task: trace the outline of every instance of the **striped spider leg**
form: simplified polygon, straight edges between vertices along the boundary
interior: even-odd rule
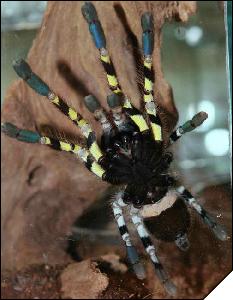
[[[100,122],[102,129],[101,144],[99,145],[95,134],[90,125],[75,109],[71,107],[54,92],[49,87],[40,77],[33,72],[25,60],[18,60],[14,62],[13,67],[17,74],[37,93],[44,96],[79,128],[85,140],[86,146],[57,139],[39,134],[39,133],[19,128],[8,122],[2,124],[2,131],[8,136],[24,142],[44,144],[56,150],[68,151],[78,156],[90,171],[103,180],[115,185],[120,185],[119,191],[114,197],[112,204],[112,210],[125,246],[128,259],[137,277],[141,279],[145,278],[145,272],[138,255],[136,249],[133,245],[124,217],[124,210],[129,207],[131,220],[134,225],[147,253],[152,261],[158,278],[169,294],[174,295],[177,288],[169,279],[156,253],[155,247],[144,224],[141,213],[143,206],[152,204],[163,200],[175,185],[175,179],[169,175],[168,170],[173,159],[171,152],[167,152],[167,148],[184,134],[193,130],[202,124],[207,117],[207,113],[201,112],[196,114],[193,118],[177,128],[171,135],[167,147],[163,139],[163,129],[158,110],[157,100],[154,96],[152,59],[154,47],[154,26],[152,14],[148,12],[144,13],[141,18],[144,81],[143,101],[145,110],[142,114],[131,102],[128,96],[123,93],[107,48],[106,38],[95,8],[91,2],[86,2],[82,7],[82,13],[88,24],[91,35],[95,45],[99,52],[101,62],[105,71],[108,85],[112,93],[106,97],[110,112],[108,112],[103,108],[97,98],[92,95],[87,95],[84,99],[85,106],[94,116],[96,120]],[[220,240],[226,240],[226,231],[219,225],[212,218],[182,185],[176,189],[179,196],[201,216],[203,220],[213,231]],[[182,250],[188,250],[189,242],[185,232],[175,234],[175,244]],[[186,205],[181,201],[186,210]]]
[[[80,128],[82,135],[86,138],[87,144],[87,150],[79,145],[76,145],[76,149],[74,144],[47,137],[40,137],[40,139],[34,141],[32,137],[39,136],[39,133],[33,133],[23,129],[19,129],[12,124],[8,123],[2,123],[2,131],[6,134],[12,137],[22,141],[29,142],[39,142],[48,145],[54,149],[59,150],[69,151],[74,153],[78,150],[77,154],[81,157],[81,160],[86,162],[85,164],[88,169],[103,180],[106,180],[107,173],[105,171],[101,166],[101,160],[103,159],[104,155],[98,145],[96,139],[95,135],[87,121],[83,119],[81,115],[74,109],[70,107],[50,89],[46,83],[37,75],[33,72],[27,62],[22,59],[14,62],[13,67],[17,74],[34,90],[39,94],[47,97],[49,101],[53,104],[77,126]]]
[[[182,197],[187,204],[188,205],[194,209],[202,219],[207,226],[212,230],[215,235],[219,240],[223,241],[227,240],[228,235],[224,227],[217,223],[215,219],[206,211],[194,197],[185,187],[181,185],[177,189],[178,194]]]
[[[7,135],[20,141],[30,143],[36,143],[48,146],[55,150],[69,152],[75,154],[83,162],[84,162],[86,167],[93,173],[98,177],[102,178],[105,173],[105,171],[95,160],[89,151],[89,150],[79,144],[76,144],[65,141],[60,140],[46,136],[42,136],[37,132],[32,131],[18,128],[13,124],[6,122],[1,125],[1,130]]]
[[[156,107],[154,102],[153,91],[152,57],[153,47],[153,39],[154,31],[152,18],[151,14],[147,13],[143,14],[142,19],[142,24],[143,34],[142,39],[143,43],[144,65],[144,96],[145,108],[149,121],[149,126],[142,115],[131,103],[128,97],[123,94],[112,63],[106,47],[106,42],[103,30],[94,7],[91,2],[87,2],[83,5],[82,10],[83,14],[89,25],[89,29],[97,49],[99,49],[100,55],[100,59],[106,72],[109,86],[115,95],[121,95],[123,98],[123,108],[120,107],[120,101],[116,101],[117,98],[111,95],[112,99],[116,105],[112,105],[108,102],[110,107],[114,109],[117,107],[121,122],[124,123],[123,121],[124,112],[138,128],[139,133],[143,134],[147,133],[151,130],[154,141],[161,144],[162,140],[162,131],[160,119],[156,112]],[[128,259],[131,263],[137,276],[142,278],[142,270],[138,260],[138,256],[135,249],[132,245],[123,215],[123,211],[122,209],[128,205],[127,196],[130,189],[126,188],[125,192],[118,193],[112,205],[114,215],[118,225],[120,233],[126,245]],[[155,253],[155,249],[151,242],[150,247],[150,251],[145,247],[155,265],[158,277],[169,293],[173,294],[175,290],[175,286],[168,279],[166,274]],[[143,143],[135,130],[131,147],[132,155],[135,160],[140,160],[141,153],[138,145]],[[143,230],[137,231],[140,237],[144,242],[144,235],[149,244],[150,239],[144,226],[141,222],[141,229],[143,226]],[[133,222],[138,214],[134,214],[132,218]],[[116,123],[119,131],[123,128]],[[113,117],[115,113],[113,109]]]
[[[214,233],[217,238],[223,241],[227,239],[227,233],[224,227],[218,224],[214,219],[199,203],[192,195],[184,186],[179,186],[177,189],[178,194],[182,197],[187,205],[191,207],[199,214],[202,219],[210,228]],[[170,141],[169,139],[170,145],[169,143],[168,147],[180,139],[185,133],[190,132],[201,125],[208,117],[207,112],[199,112],[190,120],[186,121],[183,125],[181,125],[176,129],[173,132],[170,136]],[[184,250],[188,248],[189,244],[186,233],[177,237],[176,243],[178,247]]]

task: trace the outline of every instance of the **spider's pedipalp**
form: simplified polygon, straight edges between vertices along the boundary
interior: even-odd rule
[[[204,223],[208,225],[218,239],[223,241],[227,240],[228,236],[226,230],[222,225],[218,224],[214,218],[205,210],[193,196],[184,186],[181,186],[177,188],[177,190],[180,195],[185,201],[188,205],[192,207],[200,216],[204,222]]]
[[[103,131],[104,134],[109,134],[112,128],[112,126],[109,120],[106,112],[100,104],[96,97],[92,96],[94,95],[90,95],[83,98],[86,106],[90,112],[94,114],[96,120],[98,120],[101,124]]]
[[[113,93],[113,94],[107,96],[107,101],[108,105],[110,108],[112,113],[113,121],[116,127],[119,131],[127,131],[128,127],[129,129],[133,126],[130,126],[129,121],[126,116],[122,109],[121,97],[117,94]]]
[[[112,204],[113,213],[115,218],[117,222],[118,228],[124,242],[125,242],[126,248],[127,257],[130,264],[131,264],[134,271],[136,275],[139,279],[144,279],[145,277],[145,271],[142,264],[140,262],[138,254],[135,247],[133,246],[129,235],[128,228],[127,228],[123,214],[123,210],[122,209],[128,205],[123,201],[122,196],[123,192],[119,192],[115,197],[115,199]]]
[[[140,210],[136,208],[132,205],[131,208],[130,213],[132,221],[136,227],[139,236],[143,244],[146,251],[150,257],[151,260],[155,268],[155,271],[160,281],[163,285],[166,290],[170,295],[174,295],[176,292],[176,287],[168,277],[162,265],[157,256],[155,251],[155,247],[152,242],[148,232],[143,222],[143,218],[140,214]]]
[[[198,127],[208,118],[208,114],[206,112],[202,112],[197,113],[192,119],[187,121],[176,129],[173,132],[170,136],[170,144],[172,144],[176,141],[183,135],[188,132],[190,132],[194,130],[194,129]]]

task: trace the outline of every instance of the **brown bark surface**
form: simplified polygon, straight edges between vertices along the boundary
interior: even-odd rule
[[[2,242],[2,262],[4,268],[20,268],[33,263],[60,263],[68,260],[65,250],[68,235],[74,222],[90,204],[103,195],[107,185],[99,180],[93,175],[74,157],[67,153],[58,153],[46,147],[18,142],[2,135]],[[107,86],[102,67],[98,59],[98,52],[95,48],[89,33],[88,27],[81,13],[82,2],[63,2],[49,1],[43,21],[28,56],[28,61],[35,72],[61,97],[80,112],[84,117],[88,119],[100,135],[100,127],[83,106],[83,96],[93,94],[99,98],[103,106],[107,108],[106,97],[110,92]],[[140,17],[141,13],[149,9],[153,12],[156,30],[154,58],[154,67],[156,76],[155,89],[155,94],[164,112],[164,116],[169,116],[168,121],[164,121],[167,131],[171,131],[177,120],[177,113],[172,96],[172,90],[164,78],[161,65],[160,52],[162,40],[161,29],[165,21],[175,19],[179,21],[186,21],[190,14],[194,14],[196,6],[195,1],[135,1],[96,1],[95,5],[106,35],[108,48],[117,72],[122,88],[130,97],[136,106],[140,108],[140,95],[137,84],[137,74],[139,70],[141,35]],[[45,99],[38,95],[21,80],[17,80],[11,87],[6,95],[2,111],[2,121],[8,121],[27,129],[43,131],[53,128],[62,136],[66,134],[75,139],[80,136],[79,130]]]

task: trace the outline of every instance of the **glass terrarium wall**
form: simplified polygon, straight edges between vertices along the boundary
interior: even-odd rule
[[[207,185],[225,183],[230,182],[230,164],[229,141],[229,106],[227,85],[226,64],[226,39],[224,23],[224,12],[217,2],[207,1],[197,1],[197,13],[185,24],[179,25],[179,23],[167,24],[163,30],[163,66],[166,78],[172,86],[175,100],[179,113],[179,123],[183,124],[186,120],[191,119],[193,115],[199,111],[206,111],[208,114],[208,118],[203,125],[191,133],[186,135],[176,146],[176,153],[178,157],[181,174],[183,180],[200,190]]]
[[[4,76],[1,77],[1,104],[3,101],[6,90],[15,79],[17,79],[17,76],[12,67],[12,60],[19,58],[26,58],[28,52],[36,35],[37,29],[39,28],[46,6],[46,1],[1,1],[1,42],[2,46],[1,65],[1,72]]]

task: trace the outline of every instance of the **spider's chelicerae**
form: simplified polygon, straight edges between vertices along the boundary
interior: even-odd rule
[[[103,131],[101,139],[101,146],[98,145],[95,134],[88,123],[79,113],[69,106],[58,96],[35,74],[24,60],[15,61],[13,66],[18,75],[25,80],[27,84],[39,94],[44,96],[81,129],[82,134],[86,139],[86,147],[76,144],[46,136],[42,136],[38,133],[18,128],[10,123],[2,123],[2,132],[20,141],[47,145],[56,150],[68,151],[76,155],[90,171],[102,179],[114,185],[119,185],[119,192],[115,195],[112,205],[113,213],[123,240],[125,244],[128,259],[134,271],[138,278],[144,278],[145,273],[136,250],[132,243],[124,218],[123,209],[130,206],[130,215],[145,249],[154,265],[157,276],[170,294],[175,294],[175,286],[169,279],[161,264],[148,232],[144,224],[141,212],[143,207],[165,199],[170,191],[175,191],[178,196],[183,199],[186,204],[194,209],[220,240],[225,240],[227,236],[223,227],[217,224],[213,218],[198,202],[184,186],[179,186],[174,178],[169,175],[168,171],[173,155],[166,149],[184,134],[191,131],[201,124],[207,117],[206,112],[198,112],[193,118],[177,128],[170,136],[169,142],[164,142],[162,126],[153,92],[153,82],[152,59],[154,40],[153,16],[147,11],[141,17],[144,73],[144,93],[143,97],[145,110],[144,114],[134,107],[128,97],[124,95],[119,84],[114,68],[107,50],[105,36],[95,9],[92,3],[86,2],[82,7],[82,13],[88,24],[95,46],[99,49],[100,59],[107,75],[107,80],[112,93],[106,98],[110,109],[110,113],[106,112],[95,97],[91,95],[84,97],[86,107],[93,113],[96,119],[100,121]],[[174,241],[181,250],[187,250],[189,244],[185,229],[176,231]]]

